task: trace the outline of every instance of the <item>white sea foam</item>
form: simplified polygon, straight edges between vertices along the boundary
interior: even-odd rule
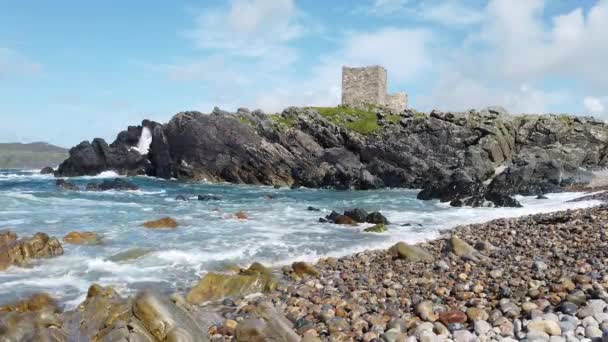
[[[150,146],[152,142],[152,135],[150,129],[147,127],[143,127],[141,135],[138,142],[137,146],[132,148],[138,152],[142,155],[147,155],[149,151]]]

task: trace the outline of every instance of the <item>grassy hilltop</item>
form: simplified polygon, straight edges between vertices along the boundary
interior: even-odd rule
[[[28,169],[41,168],[45,166],[55,167],[68,157],[68,150],[64,148],[41,142],[24,144],[20,143],[0,143],[0,168],[24,168]]]

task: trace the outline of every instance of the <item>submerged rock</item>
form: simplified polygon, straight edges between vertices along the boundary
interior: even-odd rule
[[[122,191],[135,190],[139,190],[139,187],[131,182],[120,178],[116,178],[112,180],[105,180],[100,183],[93,182],[86,185],[86,190],[91,191],[100,191],[117,190]]]
[[[147,228],[156,229],[168,228],[173,229],[178,227],[178,223],[174,219],[169,217],[167,217],[156,220],[144,222],[143,226]]]
[[[60,189],[64,190],[79,191],[80,189],[79,187],[74,184],[63,179],[58,179],[56,180],[56,184]]]
[[[223,199],[219,196],[213,195],[198,195],[198,200],[201,201],[217,201]]]
[[[384,224],[376,224],[376,225],[364,229],[364,232],[380,233],[385,232],[388,230],[387,226]]]
[[[153,249],[147,248],[133,248],[131,249],[117,253],[109,257],[108,256],[108,260],[114,262],[120,262],[132,260],[137,259],[146,255],[154,251]]]
[[[102,238],[97,233],[88,231],[76,232],[78,231],[74,231],[67,234],[63,239],[64,243],[83,245],[96,245],[102,243]]]

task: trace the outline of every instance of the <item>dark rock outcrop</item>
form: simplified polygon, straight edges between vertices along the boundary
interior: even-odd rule
[[[40,174],[44,175],[49,174],[54,174],[54,169],[51,167],[47,166],[47,167],[42,168],[40,172]]]
[[[550,115],[533,115],[511,116],[502,109],[496,108],[460,113],[433,111],[429,115],[410,111],[384,115],[373,122],[355,122],[346,113],[328,113],[323,110],[289,107],[279,115],[266,115],[259,111],[240,110],[236,113],[229,113],[216,109],[209,115],[196,112],[180,112],[164,125],[145,120],[141,125],[120,133],[116,140],[109,146],[101,139],[81,143],[70,151],[70,156],[55,173],[59,176],[91,175],[106,170],[114,170],[122,174],[146,174],[157,177],[255,184],[318,187],[331,187],[339,189],[374,189],[384,187],[424,188],[421,199],[437,198],[447,202],[469,198],[494,202],[495,194],[512,195],[516,194],[535,195],[587,184],[591,176],[588,171],[608,166],[608,125],[590,118]],[[145,129],[150,130],[151,142],[146,156],[134,149]],[[365,132],[357,128],[357,124],[378,127]]]
[[[117,190],[122,191],[135,190],[139,190],[138,186],[124,179],[116,178],[112,180],[104,180],[100,183],[94,182],[88,183],[85,190],[92,191],[100,191]]]

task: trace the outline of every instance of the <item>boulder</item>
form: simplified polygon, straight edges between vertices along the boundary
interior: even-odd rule
[[[174,229],[178,227],[178,223],[174,219],[169,217],[167,217],[156,220],[144,222],[143,226],[147,228],[154,229],[161,229],[165,228]]]
[[[404,242],[400,242],[389,248],[388,252],[400,259],[407,260],[413,262],[433,260],[432,254],[420,247],[414,245],[410,245]]]
[[[41,169],[40,172],[41,175],[54,174],[55,170],[51,167],[48,166]]]
[[[467,258],[473,258],[478,253],[475,248],[470,245],[466,242],[454,234],[450,239],[450,247],[452,252],[457,256]]]
[[[253,311],[254,318],[247,319],[238,324],[236,330],[236,340],[246,342],[261,342],[265,341],[274,342],[299,342],[301,339],[294,331],[292,323],[269,302],[262,302],[256,306],[254,313]]]
[[[0,271],[12,266],[22,266],[27,264],[33,259],[49,258],[61,255],[63,254],[63,249],[60,243],[56,238],[52,238],[44,233],[36,233],[32,238],[23,238],[18,240],[14,240],[12,235],[4,234],[2,239],[9,242],[0,246]]]
[[[76,231],[73,231],[64,236],[63,240],[65,243],[81,245],[97,245],[102,243],[102,238],[97,233],[88,231],[84,231],[80,232]]]
[[[350,210],[345,210],[344,215],[349,217],[353,219],[355,221],[359,223],[365,223],[368,216],[368,213],[364,210],[362,209],[357,208]]]
[[[158,341],[179,341],[204,342],[209,341],[207,334],[191,314],[175,305],[167,299],[151,291],[143,291],[136,296],[133,303],[133,314],[139,320],[149,333],[155,337]]]
[[[253,293],[261,293],[270,291],[275,288],[276,282],[273,278],[262,274],[252,274],[248,275],[244,274],[231,275],[215,273],[207,273],[188,294],[186,298],[189,303],[196,304],[200,304],[209,301],[218,300],[227,297],[241,296]]]
[[[292,263],[292,270],[299,276],[302,277],[309,275],[312,276],[317,277],[320,275],[319,271],[313,266],[305,262],[296,262]]]
[[[112,180],[105,180],[100,183],[93,182],[86,185],[86,190],[91,191],[98,191],[119,190],[117,191],[139,190],[138,186],[124,179],[116,178]]]
[[[354,219],[348,216],[344,215],[337,215],[339,216],[335,217],[334,222],[335,224],[344,225],[355,225],[358,223]]]
[[[387,225],[389,224],[389,221],[379,212],[372,212],[366,216],[365,222],[369,223]]]

